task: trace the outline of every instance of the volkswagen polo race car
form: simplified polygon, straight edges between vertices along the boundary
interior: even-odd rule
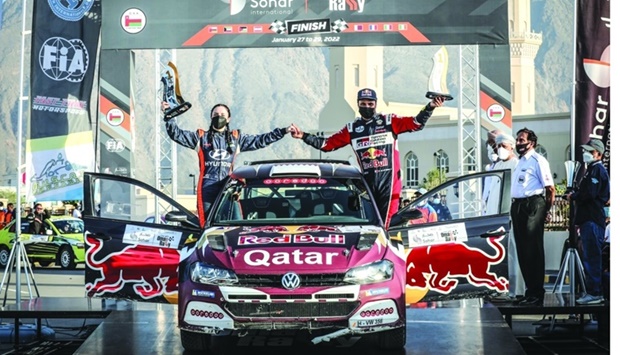
[[[126,177],[91,173],[85,174],[86,272],[86,292],[91,297],[111,297],[178,304],[178,323],[184,349],[194,351],[208,351],[214,336],[242,336],[250,331],[293,330],[306,333],[314,344],[342,337],[362,336],[371,338],[382,349],[400,349],[406,342],[406,304],[422,301],[474,297],[506,291],[505,235],[510,225],[505,201],[491,214],[484,216],[477,208],[475,196],[479,195],[486,179],[498,179],[502,197],[507,191],[503,183],[510,172],[488,172],[455,179],[450,185],[440,186],[428,193],[451,191],[457,186],[462,200],[450,199],[453,220],[432,224],[409,224],[422,215],[415,211],[416,202],[395,214],[389,230],[384,228],[373,199],[359,169],[344,162],[306,161],[258,162],[236,168],[228,179],[210,211],[204,226],[200,226],[196,216],[171,198],[141,182]],[[146,222],[147,217],[164,213],[167,223]],[[472,209],[462,203],[463,197],[473,203]]]

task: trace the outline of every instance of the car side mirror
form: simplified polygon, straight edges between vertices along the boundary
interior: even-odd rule
[[[397,215],[393,216],[390,222],[389,227],[391,227],[403,225],[412,220],[423,218],[424,216],[420,210],[416,208],[411,209],[403,212]]]

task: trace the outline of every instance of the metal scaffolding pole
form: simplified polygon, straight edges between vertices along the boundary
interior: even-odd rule
[[[458,130],[459,172],[459,176],[468,173],[481,171],[480,133],[481,129],[479,84],[480,80],[479,68],[478,45],[459,45],[459,73],[460,85],[458,115]],[[465,212],[475,210],[474,200],[469,198],[465,198],[473,193],[476,201],[480,199],[481,191],[463,181],[459,190],[465,192],[460,195],[461,211]]]

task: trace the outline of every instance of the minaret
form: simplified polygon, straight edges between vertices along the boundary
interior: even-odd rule
[[[535,69],[534,60],[538,50],[542,42],[542,33],[531,33],[531,15],[530,0],[510,0],[508,8],[510,44],[511,66],[511,77],[512,115],[529,115],[535,113],[535,78],[536,74]]]
[[[383,46],[371,47],[334,47],[330,48],[329,86],[330,84],[329,100],[320,115],[319,126],[322,131],[329,132],[335,132],[359,115],[357,111],[357,91],[365,87],[373,88],[379,97],[377,111],[380,112],[386,108],[383,98]]]

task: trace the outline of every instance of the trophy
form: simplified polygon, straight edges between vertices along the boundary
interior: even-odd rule
[[[442,93],[431,91],[427,91],[426,96],[425,94],[426,98],[433,100],[436,97],[444,97],[442,98],[446,101],[454,100],[453,99],[452,95],[446,93]]]
[[[576,161],[565,161],[566,177],[567,190],[568,192],[572,191],[575,187],[574,186],[576,175],[580,168],[580,162]]]
[[[191,103],[185,101],[181,95],[179,84],[179,80],[177,68],[172,62],[168,62],[168,65],[163,76],[160,78],[163,85],[163,100],[169,104],[169,108],[164,113],[164,120],[166,121],[172,118],[180,115],[188,111],[192,107]]]

